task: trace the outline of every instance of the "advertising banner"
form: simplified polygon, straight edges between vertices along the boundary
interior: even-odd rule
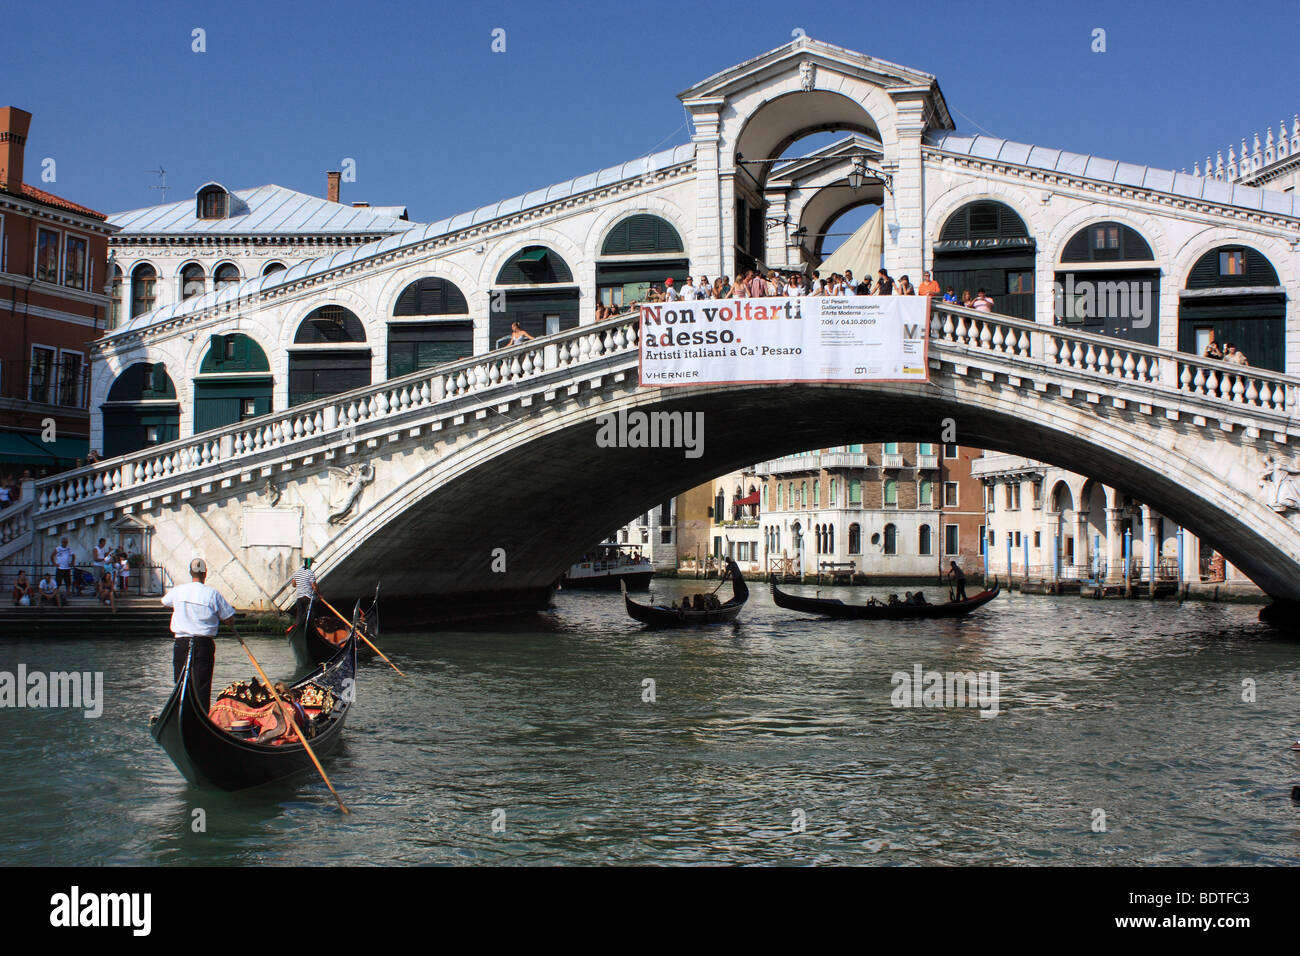
[[[646,304],[641,306],[640,384],[658,386],[745,383],[928,381],[929,296],[852,296],[828,297],[751,298]]]

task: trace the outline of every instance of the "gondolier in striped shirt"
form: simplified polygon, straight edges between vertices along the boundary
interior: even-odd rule
[[[314,572],[310,569],[314,559],[305,556],[302,566],[294,574],[292,579],[296,590],[295,617],[295,628],[300,627],[305,616],[308,612],[313,595],[317,592],[316,578]]]
[[[219,592],[205,584],[207,569],[204,558],[196,557],[190,562],[189,569],[193,581],[173,588],[163,596],[161,603],[173,609],[170,625],[175,637],[173,654],[174,680],[179,682],[193,645],[191,664],[191,680],[205,709],[209,706],[215,654],[215,638],[221,621],[230,620],[236,611]]]

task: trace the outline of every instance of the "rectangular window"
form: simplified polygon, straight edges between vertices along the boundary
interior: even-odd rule
[[[884,444],[884,449],[883,453],[889,455],[894,455],[898,454],[898,442],[888,442]]]
[[[1013,538],[1013,546],[1018,547],[1022,544],[1021,537],[1021,531],[1015,531]]]
[[[1244,250],[1239,250],[1220,252],[1219,259],[1219,272],[1221,276],[1238,276],[1244,274]]]
[[[1007,272],[1007,294],[1032,294],[1034,290],[1034,275],[1032,271]]]
[[[849,505],[861,505],[862,501],[861,482],[857,479],[851,479],[849,489]]]
[[[996,531],[990,528],[987,532],[987,538],[989,546],[992,547],[996,545]]]
[[[934,453],[932,443],[918,443],[917,448],[917,455],[929,455]]]
[[[884,487],[884,503],[885,507],[897,507],[897,483],[894,479],[885,480]]]
[[[1021,506],[1021,491],[1020,484],[1017,482],[1011,486],[1013,494],[1012,495],[1012,508],[1015,510],[1019,510]]]
[[[944,482],[943,486],[944,508],[958,507],[958,484],[955,482]]]
[[[58,404],[68,407],[81,407],[82,354],[76,352],[64,351],[61,355],[58,377]]]
[[[978,530],[977,539],[980,554],[984,556],[987,552],[985,533],[985,526],[980,526]],[[989,540],[992,541],[992,535],[990,531]]]
[[[1093,248],[1097,250],[1119,249],[1120,233],[1118,225],[1103,225],[1095,227],[1092,232]]]
[[[1041,509],[1042,482],[1033,482],[1033,509]]]
[[[951,555],[957,555],[959,552],[959,526],[955,524],[944,524],[944,554]]]
[[[672,540],[672,528],[663,528],[661,531],[661,544],[671,544]]]
[[[87,273],[87,239],[70,235],[66,239],[65,254],[64,285],[82,290],[86,287]]]
[[[57,283],[59,275],[59,262],[60,254],[58,233],[38,227],[36,267],[35,278],[41,281]]]
[[[1005,486],[1005,502],[1007,510],[1011,510],[1013,506],[1013,499],[1012,486],[1009,484]]]
[[[1041,547],[1041,531],[1035,530],[1033,537],[1033,547],[1037,549]]]
[[[829,505],[834,506],[837,504],[837,483],[836,479],[831,479],[829,485]]]
[[[53,349],[33,347],[32,352],[29,387],[29,401],[50,405],[52,396],[52,381],[54,373],[55,353]]]
[[[954,459],[958,458],[958,445],[949,443],[944,445],[944,457],[947,459]]]

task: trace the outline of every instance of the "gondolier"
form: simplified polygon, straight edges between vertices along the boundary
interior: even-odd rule
[[[950,570],[948,576],[955,578],[955,601],[963,601],[967,600],[965,574],[955,561],[950,561]]]
[[[205,708],[210,704],[211,686],[215,655],[215,638],[221,621],[230,620],[236,611],[219,592],[204,583],[207,571],[206,562],[199,556],[190,561],[191,582],[173,588],[162,597],[161,604],[173,608],[170,627],[174,635],[173,664],[175,681],[179,682],[193,644],[193,655],[191,663],[191,680]]]
[[[295,627],[300,627],[309,609],[313,596],[317,591],[316,577],[311,568],[314,559],[304,556],[302,567],[295,572],[292,578],[296,591],[295,616]]]

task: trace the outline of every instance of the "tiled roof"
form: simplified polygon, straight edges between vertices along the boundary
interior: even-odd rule
[[[108,221],[122,228],[118,236],[155,235],[326,235],[389,233],[410,229],[414,224],[400,218],[404,207],[353,207],[272,184],[244,190],[229,191],[231,213],[223,219],[198,219],[196,199],[192,197],[175,202],[114,214]]]
[[[142,314],[125,323],[117,333],[109,333],[108,338],[222,303],[253,295],[266,289],[286,284],[373,256],[420,243],[476,225],[610,184],[632,179],[694,159],[694,145],[688,143],[526,194],[502,201],[425,226],[406,222],[407,230],[370,243],[345,249],[335,254],[299,263],[289,269],[249,279]],[[134,214],[123,213],[109,221],[117,221]],[[195,203],[189,202],[192,214]],[[140,232],[150,231],[135,227]]]
[[[21,183],[21,192],[15,194],[31,201],[101,220],[108,220],[107,215],[82,205],[75,203],[34,187],[26,183]]]
[[[932,147],[959,154],[1045,170],[1248,209],[1269,214],[1300,217],[1300,196],[1135,164],[1015,142],[990,136],[964,136],[949,132],[932,132],[926,135],[926,143]]]

